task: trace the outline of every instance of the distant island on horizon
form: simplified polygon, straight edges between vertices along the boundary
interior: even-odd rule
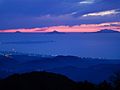
[[[14,33],[23,33],[21,31],[17,31]]]
[[[104,29],[94,32],[78,32],[79,33],[120,33],[120,32],[115,30],[109,29]],[[65,34],[67,32],[59,32],[58,30],[54,30],[50,32],[47,32],[47,34]],[[69,33],[68,31],[67,33]],[[76,32],[76,33],[77,33],[77,32]]]
[[[58,30],[54,30],[50,32],[47,32],[47,34],[65,34],[65,32],[59,32]]]
[[[120,32],[115,30],[109,29],[104,29],[100,30],[94,33],[120,33]]]
[[[73,33],[120,33],[120,31],[109,29],[103,29],[93,32],[60,32],[59,30],[55,30],[48,32],[23,32],[19,31],[11,32],[0,32],[1,33],[39,33],[52,34],[60,34]]]

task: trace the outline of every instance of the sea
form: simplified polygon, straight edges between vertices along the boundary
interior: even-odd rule
[[[110,59],[120,59],[120,33],[61,33],[57,34],[47,33],[0,33],[0,51],[11,51],[25,53],[30,53],[44,55],[50,55],[54,56],[61,55],[69,55],[83,57],[99,58]]]

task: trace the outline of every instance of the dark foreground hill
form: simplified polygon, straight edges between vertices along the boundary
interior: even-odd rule
[[[1,79],[0,82],[0,90],[120,90],[120,74],[115,74],[114,79],[112,79],[113,81],[111,83],[106,81],[104,81],[99,84],[94,84],[90,82],[86,81],[82,82],[75,82],[71,80],[65,76],[53,73],[43,72],[30,72],[32,73],[16,74],[15,74],[4,79]]]
[[[17,74],[10,76],[7,78],[0,81],[0,90],[77,90],[76,83],[66,77],[62,75],[50,73],[44,72],[31,72],[33,73],[29,73],[21,74],[22,75]]]

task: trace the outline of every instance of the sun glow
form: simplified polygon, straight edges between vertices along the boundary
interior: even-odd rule
[[[23,32],[50,32],[54,30],[57,30],[63,32],[93,32],[103,29],[111,29],[115,30],[120,31],[120,22],[107,22],[107,23],[93,24],[85,24],[70,26],[63,26],[65,25],[61,26],[56,26],[46,27],[38,28],[24,29],[14,29],[4,30],[0,30],[0,32],[18,32],[16,31]]]

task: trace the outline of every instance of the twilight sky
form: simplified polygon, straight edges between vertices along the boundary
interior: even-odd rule
[[[102,29],[110,29],[119,30],[120,32],[120,0],[0,0],[0,32],[13,32],[17,31],[28,32],[43,32],[56,30],[60,31],[71,32],[87,32],[96,31]]]

